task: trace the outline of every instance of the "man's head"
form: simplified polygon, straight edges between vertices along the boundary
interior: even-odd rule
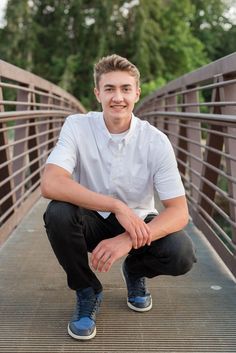
[[[126,59],[117,55],[113,55],[103,58],[96,64],[94,72],[95,84],[94,92],[97,99],[102,107],[104,119],[108,130],[112,133],[120,133],[129,129],[132,116],[132,112],[135,104],[139,99],[140,95],[139,78],[139,72],[137,68]]]
[[[102,75],[110,72],[117,71],[124,71],[128,73],[135,78],[136,83],[138,88],[140,84],[140,75],[139,71],[136,66],[129,61],[125,58],[115,54],[112,55],[108,56],[107,56],[100,59],[94,67],[94,80],[95,86],[98,90],[99,88],[99,83]]]

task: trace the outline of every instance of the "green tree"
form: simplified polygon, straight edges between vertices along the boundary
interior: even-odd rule
[[[161,19],[162,32],[163,34],[161,41],[161,51],[164,63],[167,63],[164,76],[168,80],[172,79],[185,73],[193,70],[203,65],[207,62],[207,58],[204,52],[204,47],[200,40],[192,34],[189,23],[192,17],[194,8],[189,0],[184,0],[180,1],[169,1],[167,6],[163,6],[163,15]]]
[[[215,47],[214,58],[214,60],[222,57],[232,53],[236,51],[236,40],[235,42],[236,34],[236,25],[231,25],[229,30],[223,32],[221,38]],[[224,43],[224,45],[221,44]]]
[[[236,5],[225,0],[191,0],[194,8],[193,15],[190,22],[191,28],[193,35],[201,41],[204,46],[204,50],[206,54],[210,61],[214,61],[220,57],[229,54],[229,52],[226,48],[228,40],[232,41],[231,40],[231,34],[228,28],[231,28],[232,24],[229,18],[226,17],[226,13],[230,6],[234,6]],[[236,45],[232,46],[232,51],[236,51]],[[221,40],[224,38],[227,38],[226,42]],[[221,44],[224,43],[224,46]]]
[[[222,48],[220,38],[230,39],[228,35],[235,35],[235,25],[226,31],[227,22],[223,14],[226,8],[224,0],[173,0],[169,1],[163,0],[60,0],[9,0],[6,15],[6,27],[0,31],[1,49],[1,58],[14,64],[31,71],[61,86],[79,98],[88,109],[98,109],[93,93],[93,65],[101,57],[112,53],[116,53],[126,57],[139,67],[142,79],[143,95],[147,94],[165,82],[175,78],[204,64],[225,52]],[[228,52],[234,48],[234,42],[232,38],[226,42]]]
[[[36,28],[37,24],[33,22],[33,17],[32,8],[28,4],[28,0],[23,0],[20,2],[12,0],[8,0],[8,2],[5,16],[7,21],[7,26],[1,30],[0,35],[1,42],[0,53],[2,59],[10,62],[26,69],[27,70],[33,70],[34,66],[33,59],[33,54],[35,49],[36,39]]]

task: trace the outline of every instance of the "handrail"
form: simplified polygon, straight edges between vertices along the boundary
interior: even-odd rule
[[[73,96],[59,87],[44,79],[1,60],[0,61],[0,228],[0,246],[26,213],[40,196],[39,185],[42,172],[46,159],[56,142],[65,117],[76,112],[86,112],[81,103]]]
[[[179,78],[169,83],[141,101],[135,110],[135,114],[148,121],[166,134],[172,143],[177,159],[180,171],[185,187],[191,216],[194,222],[207,238],[217,251],[233,274],[236,275],[236,150],[236,52]]]

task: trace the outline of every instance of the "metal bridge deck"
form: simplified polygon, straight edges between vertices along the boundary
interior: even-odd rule
[[[13,352],[52,352],[78,352],[117,353],[136,352],[145,353],[152,352],[161,353],[236,352],[236,285],[234,280],[207,242],[190,222],[187,230],[197,246],[198,262],[189,274],[177,278],[164,276],[149,281],[149,285],[153,298],[153,309],[147,313],[135,313],[126,307],[126,290],[119,271],[120,262],[116,264],[110,273],[100,275],[104,288],[105,298],[97,322],[97,337],[87,342],[76,341],[69,337],[66,330],[67,324],[74,309],[74,292],[68,289],[66,285],[66,280],[63,270],[59,267],[50,247],[41,221],[43,211],[46,206],[46,201],[41,199],[35,206],[0,250],[0,353]]]

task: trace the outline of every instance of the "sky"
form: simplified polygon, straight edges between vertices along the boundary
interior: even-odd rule
[[[0,0],[0,27],[3,27],[4,23],[3,21],[4,11],[5,8],[8,0]]]

